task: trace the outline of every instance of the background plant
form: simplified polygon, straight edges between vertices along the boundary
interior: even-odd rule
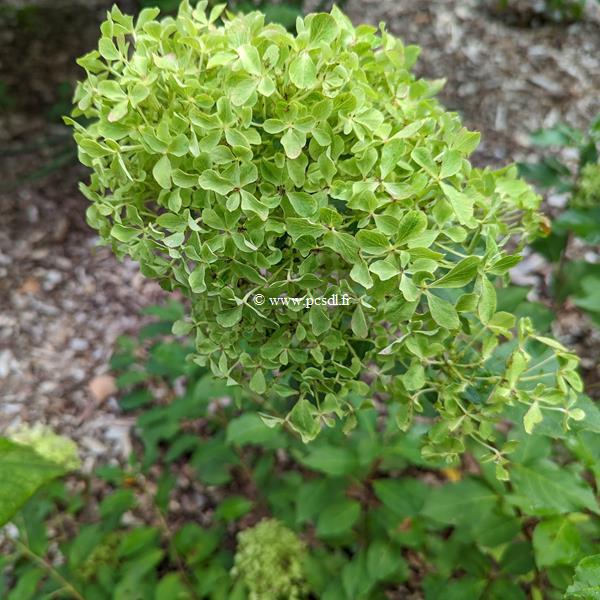
[[[563,194],[567,197],[565,207],[552,221],[550,236],[536,242],[533,247],[555,264],[551,289],[557,303],[563,303],[568,298],[589,315],[594,323],[599,324],[600,305],[597,294],[600,290],[600,268],[585,250],[593,250],[600,242],[600,167],[599,156],[600,130],[600,116],[590,124],[588,131],[581,131],[562,124],[536,132],[532,137],[533,142],[542,148],[548,148],[548,154],[536,163],[526,163],[519,166],[523,175],[542,189],[554,194]],[[568,162],[560,159],[559,152],[565,149],[576,155],[574,161]]]
[[[527,14],[528,18],[526,22],[528,24],[535,19],[545,21],[550,21],[560,23],[578,21],[584,16],[587,4],[587,0],[543,0],[528,2],[522,2],[511,0],[495,0],[496,10],[502,14],[507,15],[514,13],[522,12]]]
[[[122,390],[122,408],[138,413],[139,448],[127,467],[105,466],[82,484],[57,484],[36,497],[15,520],[20,540],[12,553],[5,553],[0,595],[10,600],[53,598],[119,599],[144,598],[245,598],[250,591],[234,570],[236,552],[241,552],[237,532],[274,518],[303,541],[305,558],[294,535],[289,542],[289,552],[302,562],[302,589],[324,600],[379,599],[388,591],[406,595],[417,592],[429,599],[593,598],[599,537],[597,490],[600,473],[599,433],[600,415],[594,405],[587,406],[589,432],[576,426],[567,436],[558,424],[543,423],[532,437],[519,424],[505,434],[508,442],[522,441],[512,458],[511,482],[499,482],[477,443],[469,446],[469,459],[460,469],[448,468],[443,461],[423,458],[419,450],[428,426],[420,422],[402,434],[390,423],[383,427],[374,408],[359,412],[357,428],[347,437],[338,424],[308,446],[282,429],[267,428],[256,411],[236,408],[224,383],[209,376],[205,369],[179,360],[191,348],[192,340],[176,340],[163,334],[183,312],[183,307],[174,304],[153,309],[160,319],[141,332],[141,340],[123,338],[112,361]],[[269,547],[255,551],[272,557]],[[199,496],[203,505],[201,517],[197,512]],[[94,499],[102,488],[100,504]]]

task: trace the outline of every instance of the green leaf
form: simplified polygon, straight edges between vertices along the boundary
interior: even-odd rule
[[[421,146],[414,149],[411,154],[411,158],[420,166],[426,171],[429,176],[433,177],[437,177],[437,166],[432,158],[431,151],[428,147]]]
[[[408,370],[401,377],[403,383],[406,389],[410,391],[415,391],[422,388],[424,386],[426,379],[424,367],[419,362],[413,362]]]
[[[579,533],[575,526],[568,518],[560,517],[555,518],[540,522],[535,528],[533,534],[533,545],[535,553],[536,562],[539,568],[573,564],[579,557],[581,550],[581,541]]]
[[[425,516],[444,524],[454,525],[467,523],[475,519],[479,519],[492,511],[498,502],[497,495],[485,485],[473,479],[468,479],[460,482],[432,489],[427,497],[422,513]]]
[[[110,231],[110,235],[116,239],[122,242],[128,242],[137,237],[141,234],[141,231],[134,228],[128,227],[115,223]]]
[[[362,251],[368,254],[379,255],[385,254],[391,249],[389,241],[387,237],[381,233],[371,230],[361,230],[356,234],[356,238]]]
[[[373,286],[373,282],[371,277],[369,273],[368,266],[363,259],[358,259],[354,264],[351,270],[350,275],[351,279],[352,279],[367,289],[371,288]]]
[[[282,120],[278,119],[266,119],[263,124],[264,131],[270,134],[275,134],[280,133],[286,129],[286,124]]]
[[[381,539],[377,539],[369,545],[367,553],[367,568],[370,576],[375,580],[385,580],[393,576],[395,581],[407,579],[408,573],[408,567],[401,553],[400,549]]]
[[[244,76],[240,74],[234,79],[230,88],[230,94],[231,102],[235,107],[243,106],[251,97],[256,91],[258,84],[256,79],[248,76]]]
[[[577,144],[577,131],[565,124],[560,123],[555,126],[548,128],[536,130],[531,136],[531,141],[535,144],[542,147],[553,146],[569,146]]]
[[[227,522],[232,522],[242,517],[252,509],[253,504],[251,500],[242,496],[229,496],[219,503],[215,512],[215,517],[223,520]]]
[[[185,598],[188,596],[188,592],[180,574],[178,573],[168,573],[162,577],[158,583],[154,595],[154,600],[173,600],[179,598]]]
[[[527,600],[527,596],[521,587],[517,584],[507,579],[497,579],[492,582],[486,593],[487,595],[486,600],[505,600],[509,598],[512,600]]]
[[[314,416],[315,408],[308,400],[302,399],[297,402],[289,414],[287,415],[286,420],[292,429],[301,436],[303,442],[307,443],[315,439],[320,431],[320,426],[318,421]]]
[[[216,319],[219,324],[223,327],[230,328],[234,326],[241,320],[242,314],[242,306],[236,306],[236,307],[229,309],[223,311],[217,315]]]
[[[242,67],[247,72],[253,75],[261,75],[262,71],[262,67],[259,54],[256,48],[250,44],[242,44],[237,50]]]
[[[251,212],[257,215],[262,221],[266,221],[269,215],[269,208],[258,200],[254,195],[242,189],[240,192],[242,200],[241,201],[241,209],[246,212]]]
[[[531,405],[525,414],[523,418],[523,422],[525,431],[529,434],[531,434],[535,426],[536,425],[543,421],[543,417],[538,401],[534,401]]]
[[[396,245],[404,244],[417,237],[427,229],[427,218],[425,214],[418,210],[413,210],[404,215],[400,221],[398,229],[396,233]]]
[[[343,257],[348,263],[354,263],[358,258],[358,244],[354,237],[350,234],[336,231],[327,231],[323,239],[323,245],[332,249]]]
[[[300,460],[302,464],[316,471],[324,473],[333,477],[337,477],[350,474],[356,470],[356,460],[349,448],[340,448],[328,445],[315,448],[306,456]]]
[[[171,235],[164,238],[163,242],[166,246],[170,248],[174,248],[178,247],[182,245],[185,239],[185,234],[182,232],[176,232]]]
[[[351,328],[353,332],[357,337],[362,338],[366,338],[368,335],[368,326],[361,305],[358,303],[352,315],[351,322]]]
[[[374,273],[383,281],[389,280],[400,273],[399,269],[395,266],[389,262],[385,260],[379,260],[374,262],[369,265],[369,270]]]
[[[473,216],[473,202],[464,192],[460,192],[450,185],[440,182],[440,186],[446,197],[450,202],[459,222],[464,225],[468,225],[471,221]]]
[[[193,323],[181,319],[174,322],[172,327],[172,331],[173,335],[180,336],[188,335],[192,330],[194,326]],[[122,405],[122,399],[121,402]]]
[[[386,178],[388,174],[394,170],[399,161],[405,154],[406,145],[404,141],[399,139],[392,139],[384,144],[382,152],[380,165],[381,173],[381,179]]]
[[[312,196],[305,192],[288,192],[287,196],[295,212],[302,217],[311,217],[317,212],[318,206],[317,200]]]
[[[108,121],[112,123],[116,122],[120,120],[127,114],[128,110],[129,104],[128,100],[125,100],[115,105],[108,115]]]
[[[442,164],[439,176],[442,179],[448,178],[454,175],[460,171],[462,164],[462,156],[457,150],[445,150],[442,160]]]
[[[103,96],[112,100],[123,100],[127,97],[121,86],[116,81],[112,80],[103,80],[98,83],[97,88],[99,93]]]
[[[565,513],[587,509],[596,514],[600,514],[598,503],[590,486],[573,473],[560,467],[552,462],[543,460],[526,464],[514,464],[511,468],[511,480],[517,495],[513,502],[532,514]]]
[[[257,413],[245,413],[229,422],[226,433],[226,439],[228,444],[236,444],[242,446],[249,444],[260,445],[271,442],[279,437],[279,431],[268,427],[263,421]]]
[[[9,521],[25,503],[34,494],[43,486],[52,480],[65,474],[65,468],[58,464],[44,458],[29,447],[14,443],[4,438],[0,438],[0,479],[2,483],[0,487],[0,527]]]
[[[409,302],[414,302],[420,297],[421,293],[411,278],[404,273],[403,273],[401,277],[399,288],[402,293],[405,299]]]
[[[298,158],[302,152],[303,147],[306,143],[306,136],[297,130],[290,128],[284,134],[281,139],[281,143],[283,146],[286,154],[289,158],[294,159]]]
[[[315,45],[322,43],[331,44],[337,37],[339,33],[339,28],[337,22],[330,14],[324,13],[320,13],[312,16],[310,23],[310,42]]]
[[[204,189],[213,191],[221,195],[227,195],[233,190],[234,186],[229,180],[227,180],[213,170],[210,169],[203,172],[199,179],[199,185]]]
[[[461,288],[470,283],[477,273],[481,258],[474,256],[463,259],[459,262],[448,272],[438,280],[428,286],[432,288]]]
[[[111,39],[107,38],[101,38],[99,42],[99,51],[101,56],[107,60],[112,61],[119,60],[120,56],[119,52],[114,43]]]
[[[494,510],[479,519],[463,524],[463,532],[468,532],[472,539],[481,547],[496,548],[504,544],[510,543],[521,532],[521,522],[517,518],[504,514],[498,510]]]
[[[500,563],[503,572],[512,575],[523,575],[534,570],[535,567],[532,544],[528,541],[514,541],[507,547],[502,556]]]
[[[345,499],[327,505],[321,512],[317,521],[317,535],[326,538],[338,536],[350,530],[358,520],[361,510],[360,504],[356,500]]]
[[[130,91],[129,96],[132,106],[136,106],[140,104],[144,100],[147,98],[150,92],[147,86],[145,86],[137,82]]]
[[[317,337],[329,330],[331,326],[331,322],[324,309],[320,307],[312,307],[310,311],[309,320],[312,327],[313,332]]]
[[[442,327],[449,329],[457,329],[460,327],[460,323],[457,312],[454,306],[447,301],[430,293],[427,293],[427,298],[429,310],[434,321]]]
[[[157,539],[159,536],[159,531],[153,527],[138,527],[124,535],[121,539],[117,550],[117,554],[120,558],[130,556],[135,554],[146,547],[156,544]]]
[[[154,166],[152,171],[154,178],[160,186],[164,189],[171,189],[171,170],[172,170],[170,161],[167,155],[163,155],[157,162]]]
[[[188,278],[189,285],[192,292],[197,293],[201,293],[207,290],[205,280],[205,272],[206,270],[204,265],[199,265],[190,274]]]
[[[260,395],[264,394],[267,388],[265,378],[262,369],[257,369],[251,379],[249,385],[250,389],[256,393]]]
[[[295,86],[301,89],[308,89],[313,87],[316,83],[316,68],[310,56],[307,52],[303,52],[292,61],[289,68],[289,75],[290,79]]]
[[[307,236],[317,240],[326,231],[323,225],[319,223],[315,224],[306,219],[300,218],[289,218],[285,220],[287,231],[295,243],[300,237]]]
[[[353,555],[352,560],[344,564],[341,574],[342,585],[334,581],[332,586],[326,590],[333,589],[339,590],[339,596],[333,596],[333,600],[366,598],[369,597],[369,592],[376,581],[372,581],[367,570],[366,554],[363,550]],[[328,594],[327,599],[332,598]]]
[[[494,286],[484,274],[481,278],[480,296],[478,306],[478,314],[483,324],[488,324],[496,312],[497,304],[497,299],[496,290]]]
[[[257,90],[261,95],[269,97],[277,90],[275,83],[272,78],[266,75],[263,75],[260,80],[258,85]]]
[[[385,479],[375,480],[373,483],[374,490],[376,495],[383,504],[395,514],[402,518],[411,517],[415,517],[422,509],[428,494],[428,488],[422,481],[415,479],[404,478],[402,479]]]
[[[573,583],[569,586],[566,592],[565,600],[600,600],[600,554],[589,556],[584,558],[577,564]]]
[[[490,273],[497,275],[503,275],[509,271],[512,268],[521,262],[522,258],[520,255],[514,255],[512,256],[506,256],[501,258],[493,263],[490,269]]]

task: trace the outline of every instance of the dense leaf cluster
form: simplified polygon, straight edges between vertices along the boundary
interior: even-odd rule
[[[587,163],[582,169],[576,191],[572,199],[571,204],[574,208],[587,209],[600,207],[600,163]]]
[[[494,449],[494,424],[505,405],[517,401],[528,407],[528,429],[541,420],[545,408],[579,419],[582,411],[570,411],[580,386],[575,357],[552,340],[535,337],[527,321],[520,322],[518,339],[496,351],[500,340],[511,338],[516,318],[497,309],[495,281],[519,261],[518,248],[539,229],[538,198],[510,167],[497,172],[473,168],[468,159],[480,136],[463,128],[458,115],[447,112],[432,97],[439,85],[415,79],[409,71],[419,51],[370,26],[354,27],[338,9],[298,19],[296,37],[257,13],[231,18],[216,26],[223,7],[204,13],[205,2],[194,8],[184,1],[177,17],[155,21],[156,10],[143,10],[136,22],[114,9],[104,24],[98,48],[78,61],[88,76],[77,88],[75,115],[89,119],[85,127],[72,120],[81,161],[93,170],[90,184],[81,187],[91,202],[87,219],[121,256],[127,253],[140,262],[143,274],[158,279],[165,288],[183,290],[191,301],[191,317],[175,326],[178,333],[196,332],[196,362],[231,383],[250,387],[274,422],[285,422],[308,441],[340,417],[350,430],[357,421],[351,395],[358,392],[368,404],[382,400],[400,428],[407,428],[415,411],[443,417],[432,430],[428,452],[453,456],[463,451],[467,434],[491,449],[504,477],[503,456]],[[275,297],[327,296],[346,293],[354,300],[347,306],[282,307],[268,302]],[[531,360],[531,344],[547,346],[543,373]],[[260,306],[252,301],[258,293],[268,300]]]
[[[238,534],[238,546],[234,560],[233,575],[241,579],[249,591],[249,600],[299,600],[307,595],[306,577],[303,567],[306,551],[304,544],[295,533],[273,519],[265,519],[256,525]]]

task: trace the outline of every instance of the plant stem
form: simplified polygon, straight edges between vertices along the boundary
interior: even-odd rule
[[[159,506],[154,504],[155,511],[158,517],[159,522],[167,543],[172,552],[179,571],[183,580],[184,584],[194,599],[198,598],[188,574],[187,568],[175,546],[171,530]]]
[[[26,544],[16,538],[14,541],[18,548],[30,559],[35,562],[51,576],[62,585],[65,590],[74,598],[77,600],[86,600],[71,583],[67,580],[45,559],[34,553]]]

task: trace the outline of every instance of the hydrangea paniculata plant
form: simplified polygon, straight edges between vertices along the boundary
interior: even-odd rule
[[[536,336],[529,322],[496,310],[496,284],[519,259],[519,248],[540,229],[539,197],[508,167],[498,171],[474,168],[468,158],[479,143],[479,134],[464,129],[458,116],[445,110],[433,97],[441,83],[416,79],[410,72],[419,48],[404,45],[381,27],[355,26],[337,9],[299,19],[295,36],[257,12],[241,16],[225,15],[222,5],[206,13],[206,1],[194,7],[183,1],[177,16],[156,20],[158,10],[144,9],[136,21],[114,8],[103,25],[98,49],[78,60],[88,76],[76,89],[73,125],[81,162],[92,169],[91,181],[80,188],[91,203],[87,220],[120,256],[129,255],[140,263],[142,272],[169,290],[181,290],[190,300],[190,318],[176,324],[175,332],[195,334],[197,362],[232,384],[248,387],[262,404],[268,423],[285,423],[308,441],[339,418],[351,430],[361,405],[378,403],[401,429],[409,426],[416,411],[434,420],[426,451],[452,457],[463,451],[466,435],[486,446],[502,471],[503,455],[495,447],[495,426],[507,404],[521,406],[529,429],[542,418],[542,410],[560,411],[565,419],[582,417],[571,409],[580,386],[576,358],[554,340]],[[330,295],[347,294],[354,300],[347,306],[333,307],[271,304],[269,298]],[[268,300],[257,306],[257,294]]]

